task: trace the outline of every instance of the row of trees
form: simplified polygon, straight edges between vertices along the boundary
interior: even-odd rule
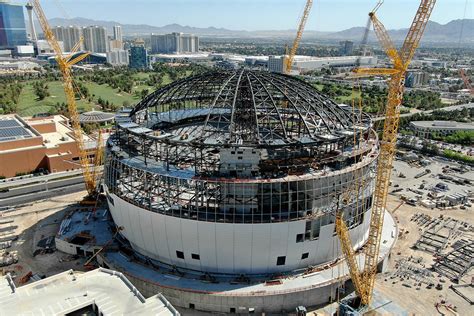
[[[263,55],[267,56],[272,55],[281,55],[286,53],[286,46],[284,42],[272,42],[264,43],[252,40],[248,41],[230,43],[217,41],[207,42],[203,44],[203,50],[206,50],[218,53],[229,53],[247,55]],[[339,46],[332,46],[326,45],[316,46],[312,44],[306,44],[302,43],[298,49],[297,54],[302,55],[323,57],[324,56],[339,56],[340,54]],[[287,42],[290,46],[292,43],[292,39]],[[289,45],[288,49],[290,49]]]
[[[43,100],[47,97],[50,96],[48,84],[44,81],[35,81],[32,86],[35,94],[36,95],[38,100]]]
[[[442,136],[436,133],[433,133],[432,136],[433,139],[442,141],[453,144],[468,145],[474,145],[474,131],[459,131],[447,136]]]
[[[474,164],[474,157],[468,156],[464,154],[456,152],[457,151],[448,150],[444,150],[443,155],[447,158],[459,161],[470,164]]]
[[[443,107],[443,104],[441,100],[440,94],[436,92],[420,90],[412,90],[404,93],[404,98],[403,105],[407,107],[414,108],[422,110],[430,110],[437,109]]]
[[[407,117],[402,117],[400,120],[400,129],[407,129],[411,121],[429,121],[434,120],[449,121],[466,122],[470,122],[474,120],[474,108],[463,108],[463,109],[451,111],[435,110],[429,114],[421,113],[417,113]]]
[[[443,150],[440,149],[437,144],[428,140],[424,140],[422,144],[421,153],[429,155],[438,156],[443,156],[449,159],[455,160],[474,165],[474,157],[465,154],[457,151],[447,149]],[[412,149],[417,149],[413,144],[413,143],[402,140],[400,143],[401,146],[406,147]]]
[[[442,108],[443,104],[439,93],[430,91],[416,90],[411,90],[404,94],[403,106],[407,108],[401,108],[401,113],[408,113],[410,108],[415,108],[421,110],[434,110],[432,119],[443,120],[470,121],[473,113],[469,114],[469,109],[465,109],[461,112],[453,111],[435,111]],[[381,113],[385,106],[387,101],[387,89],[375,86],[361,88],[361,100],[358,96],[353,98],[356,103],[362,102],[363,112],[374,114]],[[348,97],[352,96],[352,89],[331,83],[324,82],[322,83],[318,82],[314,86],[324,94],[340,103],[347,102]],[[416,114],[407,119],[401,124],[406,124],[412,120],[431,120],[430,115]]]
[[[89,103],[90,102],[92,101],[92,97],[90,93],[88,88],[81,82],[74,81],[75,91],[75,98],[78,99],[88,99]]]
[[[67,104],[64,102],[57,102],[49,109],[48,114],[52,115],[57,114],[63,115],[69,117]]]
[[[348,97],[352,95],[352,91],[339,85],[331,84],[324,84],[321,90],[322,93],[331,98],[336,99],[342,97]]]
[[[18,107],[19,99],[23,86],[21,83],[12,83],[8,84],[4,84],[0,85],[0,114],[6,114],[15,113]]]
[[[102,111],[107,111],[114,112],[118,110],[118,106],[112,103],[107,100],[103,99],[100,97],[99,97],[97,102],[99,106],[100,106]]]
[[[387,93],[386,89],[382,89],[377,86],[373,86],[371,87],[365,87],[361,89],[360,97],[354,97],[355,104],[359,104],[360,100],[362,103],[363,111],[374,114],[380,112],[384,107],[386,103],[387,99]],[[331,83],[317,83],[316,87],[324,94],[340,103],[342,103],[345,98],[345,100],[353,94],[352,89],[344,87],[340,85]],[[318,85],[322,85],[322,89],[319,89]]]
[[[117,89],[119,93],[122,92],[131,93],[134,85],[134,81],[133,76],[137,71],[124,67],[118,68],[113,68],[105,70],[96,70],[91,74],[87,74],[78,77],[78,80],[85,82],[92,82],[96,83],[100,85],[107,84],[114,89]]]

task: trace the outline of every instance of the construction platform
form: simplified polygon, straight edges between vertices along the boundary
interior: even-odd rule
[[[109,211],[105,208],[94,210],[91,208],[81,208],[68,213],[62,221],[58,232],[55,238],[56,248],[61,251],[73,255],[78,255],[90,257],[112,239],[113,234],[112,229],[114,225],[111,219]]]
[[[278,313],[293,312],[296,306],[316,306],[330,303],[336,299],[337,292],[349,278],[349,272],[345,261],[341,259],[319,266],[283,274],[254,276],[215,274],[205,274],[195,271],[176,268],[145,257],[131,251],[127,255],[123,252],[109,250],[98,256],[98,260],[100,264],[123,273],[146,296],[163,293],[174,306],[204,311],[232,313],[237,312],[265,312]],[[386,212],[382,235],[379,270],[383,271],[387,259],[398,235],[397,225],[390,213]],[[357,259],[361,264],[364,260],[363,253],[357,253]],[[340,251],[339,242],[333,246],[334,251]]]
[[[86,273],[76,272],[70,270],[17,288],[8,274],[0,279],[0,315],[113,315],[181,315],[161,294],[156,294],[146,299],[130,282],[123,274],[107,269],[100,268]]]

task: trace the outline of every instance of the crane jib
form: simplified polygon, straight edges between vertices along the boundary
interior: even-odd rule
[[[422,0],[401,50],[397,51],[383,24],[377,18],[374,11],[370,15],[376,35],[388,57],[393,61],[395,72],[390,74],[389,89],[382,137],[376,176],[376,180],[373,205],[369,228],[369,236],[364,251],[365,256],[363,272],[361,273],[354,254],[347,227],[342,219],[336,221],[336,231],[341,242],[342,249],[349,267],[349,271],[357,293],[361,300],[361,305],[369,305],[372,299],[379,256],[382,230],[388,190],[394,155],[400,117],[400,106],[403,98],[405,73],[415,53],[434,7],[436,0]],[[378,72],[377,69],[372,69],[369,74],[387,75],[387,70]],[[362,73],[365,71],[357,71]]]

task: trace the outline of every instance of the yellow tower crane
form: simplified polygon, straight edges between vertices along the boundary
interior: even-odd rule
[[[81,128],[76,104],[74,86],[71,67],[86,58],[89,54],[88,52],[81,54],[77,57],[73,58],[81,46],[82,39],[74,46],[69,55],[64,55],[60,46],[54,35],[41,6],[39,0],[32,0],[30,3],[33,7],[43,31],[45,37],[55,53],[58,66],[62,74],[64,83],[64,90],[67,102],[69,116],[78,148],[80,162],[83,172],[86,189],[90,197],[96,196],[96,186],[98,174],[98,170],[97,166],[101,163],[102,157],[102,138],[99,132],[99,141],[97,145],[95,164],[97,164],[95,168],[92,166],[85,147],[83,136]]]
[[[385,52],[393,64],[393,68],[389,69],[372,68],[368,69],[355,69],[356,73],[368,75],[390,75],[388,99],[386,106],[382,140],[380,142],[380,151],[377,168],[373,207],[372,208],[368,240],[364,250],[365,264],[360,272],[355,256],[346,224],[339,209],[336,215],[336,231],[341,242],[342,250],[347,262],[352,280],[362,305],[368,306],[372,299],[379,255],[384,215],[398,131],[400,116],[400,108],[403,98],[405,74],[418,46],[435,4],[437,0],[422,0],[402,47],[398,52],[384,27],[377,17],[374,10],[369,14],[376,34]]]
[[[307,19],[309,15],[313,2],[313,0],[307,0],[305,7],[298,26],[297,34],[293,42],[293,44],[289,53],[288,56],[285,56],[284,61],[284,73],[288,74],[292,71],[291,70],[295,55],[300,43]]]

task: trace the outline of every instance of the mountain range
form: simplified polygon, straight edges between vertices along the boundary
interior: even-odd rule
[[[143,24],[123,24],[113,21],[104,21],[87,19],[78,17],[70,19],[58,18],[54,18],[49,21],[51,26],[66,26],[70,25],[81,26],[85,26],[96,25],[106,27],[109,33],[112,34],[112,29],[114,25],[120,25],[125,36],[145,36],[152,33],[163,34],[173,32],[191,33],[204,37],[229,37],[252,38],[293,38],[295,34],[296,30],[267,30],[255,31],[233,30],[213,27],[203,28],[173,24],[166,25],[162,27]],[[463,20],[453,20],[446,24],[440,24],[436,22],[430,21],[427,26],[423,39],[425,43],[435,42],[454,43],[458,43],[462,30],[462,42],[468,44],[474,44],[474,19],[465,19]],[[347,40],[360,41],[365,31],[365,27],[354,27],[349,29],[336,32],[322,32],[310,30],[306,30],[304,34],[304,40]],[[406,35],[407,29],[388,30],[388,32],[394,41],[402,41]],[[369,36],[369,41],[375,41],[375,36],[372,30]]]

